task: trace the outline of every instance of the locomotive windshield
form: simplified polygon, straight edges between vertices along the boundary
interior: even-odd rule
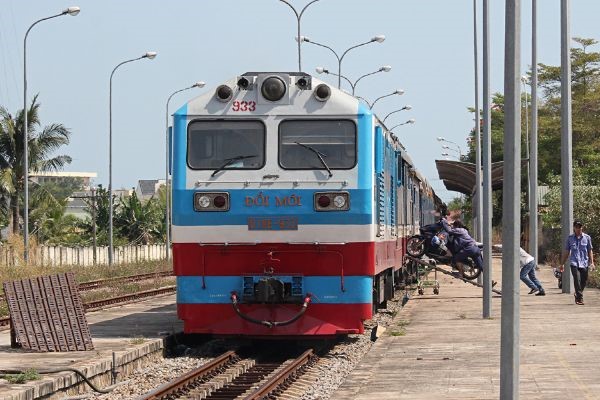
[[[327,170],[340,169],[352,169],[356,163],[356,126],[353,121],[345,120],[287,120],[281,122],[279,126],[279,163],[283,169],[323,169]]]
[[[207,169],[216,171],[212,175],[221,170],[242,169],[261,169],[265,163],[265,125],[259,121],[244,121],[240,120],[232,121],[210,121],[193,121],[188,128],[188,146],[187,161],[190,168],[202,170]]]

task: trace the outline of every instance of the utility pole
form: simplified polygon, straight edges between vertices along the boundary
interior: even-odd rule
[[[519,399],[519,385],[520,303],[519,270],[514,266],[519,265],[520,231],[521,165],[521,106],[520,101],[521,25],[521,0],[506,0],[505,7],[505,61],[504,70],[505,116],[504,121],[505,133],[503,151],[504,156],[503,177],[503,227],[502,288],[501,320],[500,385],[500,399]]]
[[[92,197],[92,224],[93,246],[93,265],[97,265],[97,227],[96,223],[97,215],[96,190],[95,187],[91,189]]]
[[[97,203],[96,188],[91,187],[91,195],[75,196],[70,196],[70,198],[75,199],[82,199],[86,200],[91,199],[92,203],[90,204],[86,202],[91,209],[92,225],[92,232],[93,254],[93,265],[97,265]]]

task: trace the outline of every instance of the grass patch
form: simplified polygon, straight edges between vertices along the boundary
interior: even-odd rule
[[[396,325],[399,327],[403,328],[409,325],[410,323],[410,321],[408,320],[399,320]]]
[[[0,377],[6,380],[12,384],[22,384],[34,380],[39,380],[41,377],[37,371],[33,369],[28,369],[22,373],[16,374],[6,374],[0,375]]]
[[[146,340],[144,337],[139,336],[132,338],[130,341],[130,343],[134,345],[138,345],[143,344]]]
[[[400,329],[392,331],[388,334],[391,336],[405,336],[406,334],[406,330],[404,328],[400,328]]]
[[[73,272],[78,283],[83,282],[139,274],[158,272],[172,269],[172,263],[158,260],[127,264],[115,265],[111,267],[104,265],[88,266],[84,267],[80,266],[12,266],[0,265],[0,282],[9,281],[59,273]],[[175,285],[175,277],[161,277],[138,282],[117,283],[94,290],[81,292],[83,303],[94,301],[103,300],[111,297],[129,294],[141,291],[155,289],[166,286]],[[0,317],[8,317],[8,310],[6,302],[2,299],[0,303]]]

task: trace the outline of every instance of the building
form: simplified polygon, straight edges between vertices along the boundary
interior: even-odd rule
[[[89,190],[93,179],[98,177],[96,172],[75,172],[53,171],[48,171],[46,172],[30,172],[30,178],[32,182],[41,184],[48,183],[63,183],[69,180],[76,179],[81,180],[81,190]]]
[[[165,185],[165,180],[158,179],[156,180],[139,180],[137,186],[135,190],[137,195],[140,200],[147,200],[158,194],[160,187]]]

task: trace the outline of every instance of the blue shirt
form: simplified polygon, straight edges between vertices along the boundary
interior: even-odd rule
[[[593,248],[591,238],[588,234],[584,233],[583,232],[581,237],[576,237],[576,234],[569,235],[566,245],[566,251],[570,251],[569,261],[571,266],[575,266],[579,268],[588,268],[589,264],[589,253]]]

